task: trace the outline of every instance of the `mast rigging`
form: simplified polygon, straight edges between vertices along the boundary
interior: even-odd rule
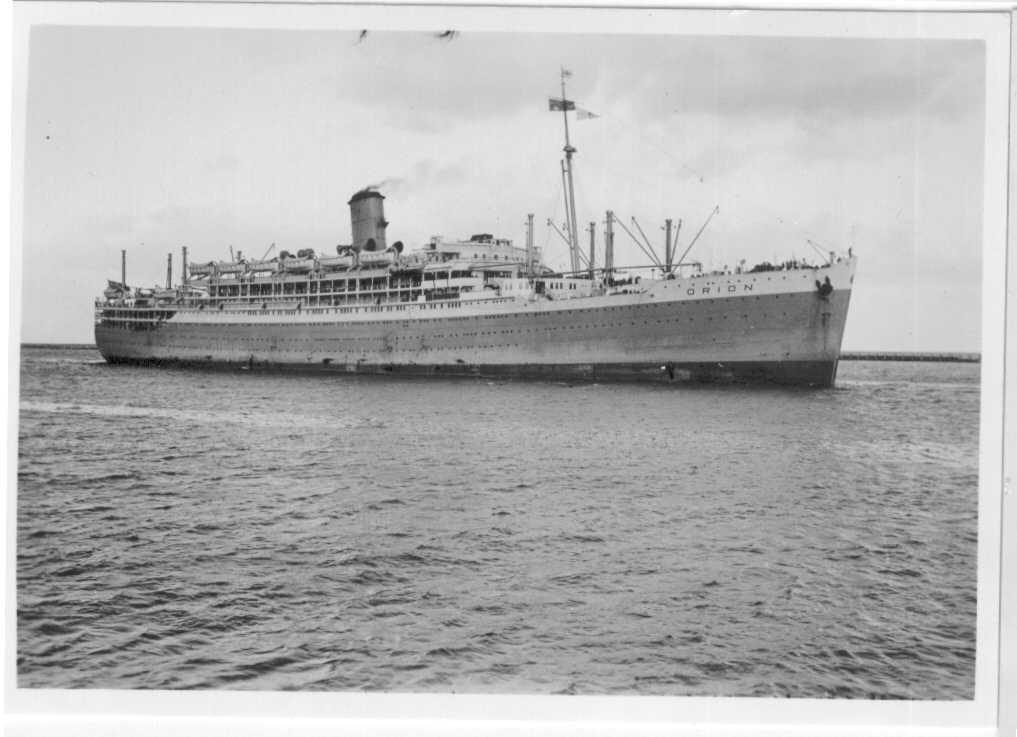
[[[569,131],[567,113],[569,109],[575,109],[575,104],[567,98],[565,79],[571,75],[570,71],[561,67],[561,101],[552,101],[552,109],[559,106],[562,111],[565,137],[563,172],[565,181],[567,204],[566,215],[570,254],[570,263],[572,272],[579,271],[579,258],[578,225],[575,202],[573,172],[573,155],[577,150],[571,145]],[[556,107],[555,102],[559,103]]]

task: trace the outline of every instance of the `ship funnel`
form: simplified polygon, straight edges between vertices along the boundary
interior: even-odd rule
[[[351,214],[353,245],[355,250],[376,251],[386,251],[385,230],[388,223],[384,218],[383,202],[384,198],[381,194],[370,188],[366,188],[354,194],[348,203]]]

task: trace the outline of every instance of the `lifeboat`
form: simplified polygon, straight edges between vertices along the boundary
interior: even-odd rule
[[[275,271],[277,267],[277,260],[264,260],[262,261],[250,261],[246,263],[248,270],[253,272],[258,271]]]
[[[108,300],[120,299],[129,295],[130,289],[123,283],[108,280],[108,286],[104,291],[104,297]]]
[[[291,257],[284,260],[280,260],[279,265],[284,271],[294,273],[306,273],[311,271],[314,267],[315,263],[313,259],[302,258],[295,258]]]
[[[213,273],[215,266],[214,262],[202,263],[204,264],[193,263],[188,265],[188,271],[190,275],[195,275],[199,276],[204,275],[209,275]]]
[[[394,262],[396,254],[391,251],[382,251],[374,252],[364,251],[359,254],[359,260],[360,264],[365,266],[370,265],[387,265]]]
[[[333,270],[349,268],[353,265],[353,260],[352,256],[346,255],[345,256],[323,257],[318,259],[319,267],[324,270]]]
[[[217,272],[221,274],[231,274],[244,272],[247,266],[244,262],[219,262],[214,265]]]

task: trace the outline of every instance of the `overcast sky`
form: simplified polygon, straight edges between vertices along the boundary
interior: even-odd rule
[[[716,204],[720,210],[690,255],[711,267],[815,255],[807,239],[830,249],[854,248],[860,260],[844,343],[845,350],[979,350],[985,109],[985,49],[981,41],[465,33],[446,41],[426,32],[304,31],[69,27],[33,28],[30,43],[26,133],[22,340],[92,342],[91,301],[119,271],[120,248],[128,249],[128,282],[147,287],[164,281],[166,254],[187,245],[194,261],[228,258],[229,245],[260,257],[273,242],[288,250],[309,247],[328,252],[351,239],[347,199],[364,185],[382,183],[390,237],[415,247],[436,233],[455,238],[486,231],[524,243],[526,213],[535,213],[537,241],[551,265],[565,267],[568,253],[544,223],[563,220],[560,167],[562,116],[547,111],[547,97],[557,94],[559,66],[573,70],[568,96],[600,118],[573,122],[578,219],[601,224],[609,207],[627,222],[633,215],[659,244],[664,218],[684,219],[679,246],[686,245]],[[615,238],[618,263],[646,261],[622,232]]]

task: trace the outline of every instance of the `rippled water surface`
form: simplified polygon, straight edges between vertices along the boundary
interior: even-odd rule
[[[18,508],[18,682],[23,687],[290,689],[964,699],[974,694],[978,365],[843,362],[836,391],[809,391],[274,375],[110,367],[90,350],[26,349],[22,352]]]

